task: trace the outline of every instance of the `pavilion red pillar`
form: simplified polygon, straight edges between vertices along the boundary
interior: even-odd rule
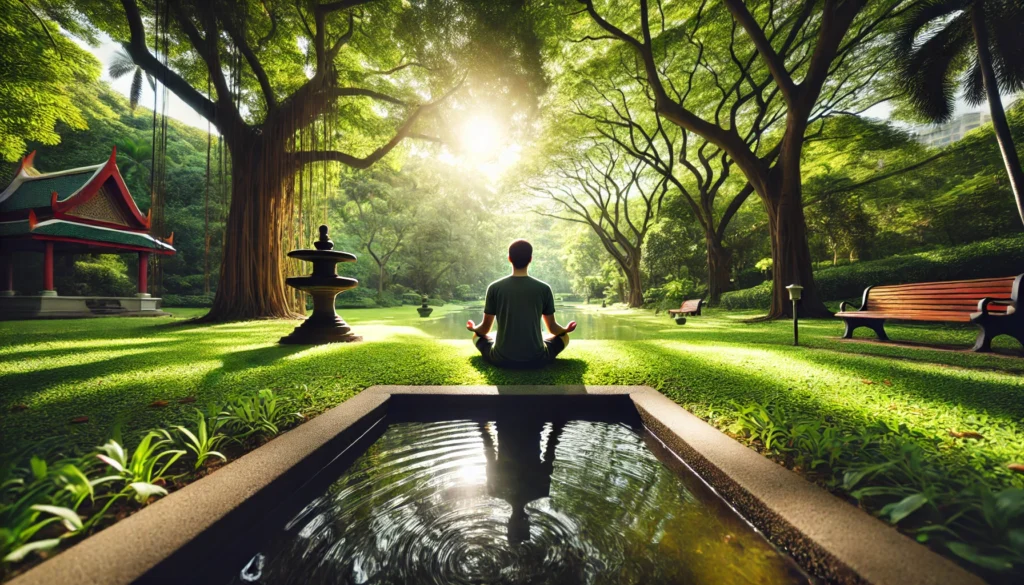
[[[148,295],[148,268],[149,252],[139,252],[138,259],[138,295]]]
[[[54,257],[53,242],[45,242],[44,261],[43,287],[42,296],[56,295],[54,287]]]

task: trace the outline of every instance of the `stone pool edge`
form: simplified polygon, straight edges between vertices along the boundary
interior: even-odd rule
[[[267,489],[294,467],[315,458],[318,452],[341,435],[362,429],[367,421],[384,415],[392,395],[484,396],[515,395],[628,395],[646,426],[773,542],[782,546],[813,574],[830,582],[848,584],[985,585],[983,580],[907,537],[886,524],[730,438],[650,387],[644,386],[375,386],[246,454],[212,474],[190,484],[83,541],[10,581],[10,585],[47,585],[64,582],[85,585],[127,585],[139,579],[262,490]]]

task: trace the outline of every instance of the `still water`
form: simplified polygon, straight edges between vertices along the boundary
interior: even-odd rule
[[[807,577],[664,449],[647,431],[623,423],[545,420],[543,416],[508,414],[485,420],[395,423],[323,493],[310,502],[238,569],[232,584],[584,584],[623,583],[652,584],[759,584],[808,583]]]
[[[572,337],[576,339],[601,339],[632,340],[641,339],[645,337],[637,328],[635,323],[623,318],[591,311],[582,311],[558,306],[555,314],[557,321],[564,326],[573,321],[577,321],[578,327]],[[417,321],[416,326],[430,336],[442,339],[468,338],[469,334],[465,327],[468,319],[479,323],[482,318],[483,307],[481,306]],[[670,321],[666,318],[666,326],[672,325]],[[547,332],[542,323],[542,331]]]

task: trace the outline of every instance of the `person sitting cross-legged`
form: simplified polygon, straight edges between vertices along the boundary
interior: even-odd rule
[[[487,288],[483,321],[478,325],[471,320],[467,321],[467,329],[474,333],[473,341],[485,360],[495,365],[512,367],[537,366],[551,362],[569,344],[569,334],[577,328],[575,320],[564,327],[556,323],[553,294],[549,285],[528,275],[528,267],[532,259],[532,245],[521,239],[513,242],[509,247],[508,258],[513,268],[512,274],[490,284]],[[542,336],[539,322],[543,318],[550,335]],[[497,333],[496,338],[488,333],[497,319]]]

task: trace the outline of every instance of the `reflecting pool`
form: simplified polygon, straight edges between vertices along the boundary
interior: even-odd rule
[[[810,579],[785,555],[777,550],[689,471],[647,431],[632,424],[586,420],[552,420],[551,416],[511,412],[482,418],[434,422],[394,422],[351,466],[237,567],[232,583],[289,584],[491,584],[548,584],[655,583],[754,584],[807,583]]]
[[[647,337],[634,321],[593,311],[587,311],[557,306],[555,315],[558,322],[564,326],[573,321],[577,321],[578,327],[573,335],[573,339],[605,339],[628,340],[642,339]],[[415,323],[415,326],[431,336],[441,339],[451,339],[466,338],[469,334],[465,327],[468,319],[479,323],[482,317],[483,306],[480,306],[446,314],[438,317],[425,319]],[[666,327],[672,322],[665,318]],[[542,323],[542,331],[547,332]]]

